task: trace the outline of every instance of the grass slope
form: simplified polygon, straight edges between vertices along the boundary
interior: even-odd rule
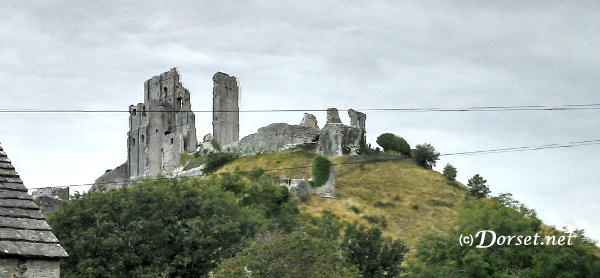
[[[419,240],[419,236],[423,231],[433,229],[436,224],[450,224],[456,215],[456,211],[467,198],[468,190],[464,185],[449,183],[442,174],[422,168],[394,155],[378,155],[376,156],[343,156],[332,158],[336,172],[336,189],[337,199],[328,199],[312,197],[298,205],[302,212],[318,215],[324,210],[332,211],[343,220],[352,223],[356,222],[367,225],[377,224],[383,230],[385,235],[401,239],[411,246]],[[216,173],[243,171],[248,171],[260,168],[275,178],[310,178],[312,161],[316,154],[313,150],[297,149],[288,151],[263,154],[239,159],[224,166]],[[373,161],[371,160],[391,160],[395,161]]]

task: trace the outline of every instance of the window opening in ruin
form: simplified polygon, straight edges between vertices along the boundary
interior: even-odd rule
[[[135,146],[135,138],[132,138],[132,146]]]
[[[145,138],[143,134],[141,137],[141,142],[145,142],[144,141]]]
[[[171,145],[172,144],[174,144],[174,140],[172,137],[170,140]]]
[[[132,109],[132,115],[134,115],[135,117],[136,113],[136,109]]]
[[[178,97],[177,100],[178,104],[179,102],[179,107],[182,107],[183,106],[183,102],[182,97]]]
[[[172,131],[168,130],[163,134],[167,135],[172,133],[170,132]]]
[[[156,132],[158,132],[158,129],[156,129]]]

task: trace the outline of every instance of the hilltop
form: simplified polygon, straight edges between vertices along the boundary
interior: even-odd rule
[[[425,169],[398,155],[385,154],[364,156],[347,155],[329,158],[335,164],[336,180],[336,199],[321,198],[312,196],[298,205],[302,212],[320,216],[323,210],[332,211],[344,221],[368,225],[376,224],[383,230],[384,235],[403,240],[410,245],[418,242],[420,233],[434,228],[435,224],[449,224],[453,221],[458,209],[469,197],[467,187],[457,182],[449,182],[445,176],[437,172]],[[311,164],[317,152],[307,149],[295,149],[287,151],[262,154],[240,158],[224,166],[216,174],[262,169],[275,178],[298,178],[309,179],[311,175]]]

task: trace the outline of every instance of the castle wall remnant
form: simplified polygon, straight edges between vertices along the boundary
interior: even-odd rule
[[[46,219],[60,208],[63,201],[69,200],[69,188],[50,187],[36,190],[32,192],[32,198],[37,202],[42,214]]]
[[[317,143],[319,132],[315,116],[306,113],[300,125],[290,125],[286,123],[275,123],[259,129],[257,133],[251,134],[243,138],[238,142],[222,147],[223,151],[236,152],[245,155],[251,155],[263,152],[270,152],[286,150],[305,143]]]
[[[174,68],[169,71],[153,77],[144,83],[144,103],[140,103],[135,106],[131,105],[129,110],[130,114],[129,121],[130,129],[128,133],[128,170],[130,180],[142,177],[152,177],[165,173],[171,172],[180,166],[180,154],[184,152],[192,152],[196,150],[197,144],[195,121],[195,116],[191,110],[190,95],[189,91],[183,87],[178,71]]]
[[[218,71],[213,77],[213,136],[215,141],[222,147],[233,143],[239,141],[239,88],[235,77]]]
[[[169,71],[153,77],[144,83],[144,102],[129,107],[129,131],[127,135],[127,161],[113,170],[109,170],[103,175],[96,179],[94,189],[99,184],[105,185],[106,189],[118,188],[128,185],[130,181],[145,177],[154,177],[161,174],[171,173],[180,166],[180,154],[184,152],[194,152],[198,144],[196,136],[195,117],[191,109],[190,94],[188,90],[183,87],[178,71],[174,68]]]
[[[356,154],[360,146],[360,141],[364,138],[366,122],[366,114],[350,109],[348,111],[351,121],[351,125],[349,126],[343,124],[340,119],[338,110],[334,108],[329,108],[327,111],[327,122],[321,130],[319,137],[319,144],[318,153],[327,156],[338,156],[343,154],[346,147],[350,154]]]

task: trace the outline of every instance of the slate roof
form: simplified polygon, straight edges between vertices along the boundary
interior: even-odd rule
[[[33,201],[27,190],[15,169],[8,158],[1,145],[0,148],[0,257],[42,258],[43,259],[57,259],[69,256],[60,244],[58,240],[52,232],[50,227],[45,220],[39,208]]]

